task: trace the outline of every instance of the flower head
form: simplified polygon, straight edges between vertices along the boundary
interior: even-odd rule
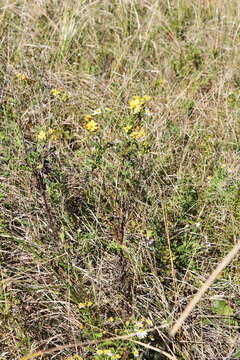
[[[145,136],[145,132],[141,129],[137,130],[136,130],[131,133],[130,136],[131,137],[135,139],[139,139]]]
[[[129,106],[131,111],[135,114],[140,113],[140,112],[142,109],[142,103],[143,105],[142,99],[138,96],[134,96],[129,102]]]
[[[51,94],[55,97],[56,97],[60,95],[61,95],[63,90],[62,89],[58,89],[54,88],[51,90]]]
[[[137,328],[143,328],[143,323],[140,321],[138,321],[133,325]]]
[[[81,310],[83,308],[87,305],[84,303],[79,303],[78,306]]]
[[[127,126],[123,127],[123,130],[127,133],[129,133],[132,129],[133,126],[131,125],[125,125]]]
[[[153,116],[153,113],[149,110],[150,109],[146,107],[145,110],[145,114],[148,118],[149,117]]]
[[[47,137],[47,132],[42,130],[37,134],[37,139],[41,141],[41,140],[45,140]]]
[[[104,354],[104,351],[100,349],[99,348],[96,352],[97,355],[101,355]]]
[[[133,351],[133,353],[134,357],[138,357],[139,355],[139,351],[137,349]]]
[[[151,96],[147,95],[145,95],[141,98],[143,102],[147,102],[151,100]]]
[[[91,120],[92,120],[92,115],[88,114],[87,113],[84,117],[84,118],[87,122]]]
[[[135,96],[129,101],[129,105],[130,109],[133,114],[137,114],[141,112],[143,110],[145,103],[149,101],[151,98],[150,96],[146,95],[142,96],[144,97]]]
[[[147,325],[152,326],[153,324],[152,320],[150,319],[146,319],[146,323]],[[150,230],[148,230],[146,235],[149,237],[153,236],[152,235],[152,231]]]
[[[113,354],[111,357],[112,360],[116,360],[120,359],[121,355],[120,357],[120,354]]]
[[[93,120],[91,120],[87,122],[85,126],[88,131],[91,132],[95,132],[98,128],[98,124]]]
[[[142,328],[140,328],[136,334],[137,337],[141,339],[145,338],[147,335],[147,331]]]
[[[94,110],[92,114],[94,117],[94,115],[98,115],[102,113],[102,109],[101,108],[97,108],[99,109]]]
[[[51,128],[49,128],[49,131],[48,129],[47,134],[50,140],[54,141],[58,140],[61,136],[62,135],[58,132],[60,131],[57,131]]]
[[[23,81],[28,80],[28,78],[25,74],[19,73],[17,73],[16,76],[17,79]]]

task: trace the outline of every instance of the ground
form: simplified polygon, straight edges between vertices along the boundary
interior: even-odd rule
[[[1,271],[0,302],[0,359],[128,359],[228,360],[240,358],[240,282],[239,255],[224,269],[198,303],[174,338],[169,335],[169,331],[190,300],[222,259],[239,240],[240,216],[240,125],[239,25],[240,5],[238,0],[171,0],[167,1],[109,0],[1,0],[0,5],[0,201],[0,267]]]

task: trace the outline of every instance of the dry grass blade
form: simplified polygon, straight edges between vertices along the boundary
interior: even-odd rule
[[[193,298],[189,303],[172,328],[169,333],[171,336],[175,336],[175,335],[189,315],[201,298],[211,285],[219,274],[226,266],[230,264],[230,263],[237,254],[240,249],[240,240],[232,249],[223,259],[212,273]]]

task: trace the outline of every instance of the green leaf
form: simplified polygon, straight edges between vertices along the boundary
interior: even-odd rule
[[[218,299],[213,301],[213,308],[215,312],[219,315],[228,316],[232,316],[234,313],[234,311],[231,306],[229,306],[226,300],[222,299]]]

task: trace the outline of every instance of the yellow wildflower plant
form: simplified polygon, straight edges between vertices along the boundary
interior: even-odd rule
[[[131,137],[135,139],[139,139],[144,137],[145,135],[145,134],[144,130],[140,129],[138,130],[136,130],[131,133],[130,136]]]
[[[143,97],[135,96],[129,101],[129,105],[130,109],[133,114],[137,114],[141,112],[144,107],[145,103],[151,100],[151,97],[148,95],[144,95]]]
[[[86,129],[90,132],[95,132],[98,128],[98,124],[93,120],[91,120],[87,122],[85,126]]]

